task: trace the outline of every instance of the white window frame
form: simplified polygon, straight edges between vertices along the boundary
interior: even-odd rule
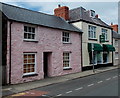
[[[88,25],[88,38],[91,39],[96,39],[96,29],[98,28],[94,27],[96,26]]]
[[[62,41],[63,43],[70,43],[70,37],[71,36],[69,32],[63,31],[65,32],[62,32]],[[69,34],[69,37],[65,36],[63,36],[63,33],[67,33]],[[63,38],[68,38],[69,40],[68,42],[67,41],[63,41]]]
[[[109,40],[108,39],[108,30],[103,28],[102,29],[102,34],[106,35],[105,36],[105,41]]]
[[[28,34],[33,34],[34,35],[34,39],[30,38],[32,39],[28,39],[28,36],[26,39],[24,35],[23,38],[24,36],[24,40],[31,41],[36,41],[36,27],[31,25],[27,25],[24,25],[24,29],[23,28],[24,32],[25,35],[25,33]],[[29,28],[34,28],[35,30],[35,32],[34,33],[30,32],[25,32],[25,29],[24,31],[25,27],[26,26],[27,28],[31,27]]]
[[[65,53],[69,53],[69,67],[65,67],[63,66],[63,69],[67,69],[71,68],[70,64],[71,58],[71,52],[63,52],[63,55]],[[64,64],[64,58],[63,60],[63,64]]]
[[[36,74],[36,53],[23,53],[23,76]],[[34,72],[24,73],[24,55],[27,54],[35,54],[35,63],[34,68]]]

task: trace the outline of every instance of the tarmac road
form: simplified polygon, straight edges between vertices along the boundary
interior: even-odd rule
[[[114,69],[116,70],[112,70],[105,72],[93,75],[82,78],[80,78],[64,82],[60,83],[47,86],[35,89],[33,90],[41,91],[45,91],[49,93],[42,95],[43,96],[49,97],[66,96],[118,96],[118,81],[119,83],[118,79],[120,76],[119,72],[118,74],[118,69]],[[120,69],[119,70],[120,72]]]

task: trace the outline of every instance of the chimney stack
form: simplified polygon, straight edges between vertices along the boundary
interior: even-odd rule
[[[54,9],[54,15],[60,17],[64,18],[65,20],[69,20],[69,8],[66,6],[62,6],[61,8],[61,5],[58,5],[58,8]]]
[[[113,25],[113,23],[111,23],[111,27],[112,27],[114,31],[118,32],[118,25],[117,24]]]

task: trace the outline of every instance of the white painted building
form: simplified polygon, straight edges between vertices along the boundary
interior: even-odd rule
[[[95,14],[95,11],[91,10],[87,11],[87,10],[81,7],[78,8],[74,9],[73,9],[69,11],[70,19],[69,21],[75,26],[79,28],[83,31],[82,40],[82,60],[83,70],[87,68],[92,68],[92,65],[99,65],[95,67],[97,67],[111,65],[113,65],[113,57],[112,53],[116,50],[115,49],[112,44],[112,28],[104,22],[99,18],[98,19],[98,15]]]

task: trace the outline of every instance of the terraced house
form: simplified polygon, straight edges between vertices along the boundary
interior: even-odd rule
[[[81,70],[81,57],[82,31],[71,24],[67,22],[63,19],[59,17],[38,12],[18,7],[1,3],[2,9],[1,8],[2,14],[2,36],[3,40],[2,44],[3,46],[2,53],[3,61],[2,59],[3,71],[3,78],[2,83],[5,84],[13,84],[20,83],[42,79],[46,77],[51,77],[63,75],[73,73],[80,72]]]
[[[87,10],[82,7],[77,8],[69,10],[65,10],[70,8],[66,7],[60,7],[59,5],[59,8],[55,9],[55,15],[57,16],[64,17],[62,18],[67,19],[68,22],[73,24],[75,26],[80,29],[84,32],[82,36],[82,68],[83,70],[92,68],[93,64],[97,66],[95,66],[96,68],[98,67],[110,65],[113,65],[113,57],[112,52],[116,51],[112,44],[112,28],[100,19],[98,15],[97,16],[94,10]],[[77,43],[79,43],[78,41]]]
[[[113,54],[113,65],[119,65],[120,58],[119,57],[119,51],[120,43],[119,45],[120,38],[120,34],[118,32],[118,25],[116,24],[111,24],[112,29],[113,27],[112,35],[113,45],[115,48],[115,52]]]

